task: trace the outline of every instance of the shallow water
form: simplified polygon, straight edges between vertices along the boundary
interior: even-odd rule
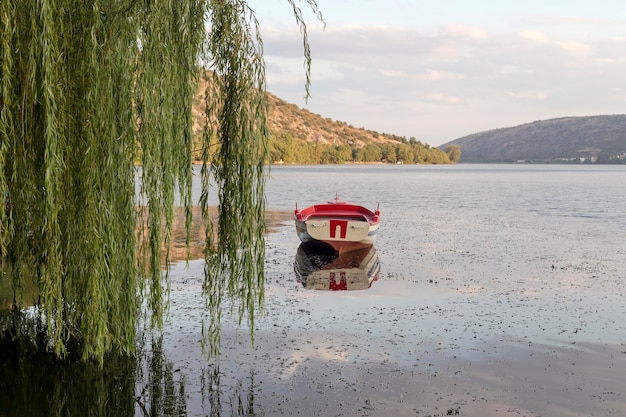
[[[623,285],[626,274],[626,171],[623,167],[497,165],[493,166],[407,166],[274,168],[268,188],[268,206],[275,209],[289,205],[288,200],[296,201],[303,206],[321,200],[335,192],[346,199],[371,206],[381,203],[382,225],[376,245],[382,266],[381,278],[366,295],[358,295],[356,305],[375,299],[376,305],[451,309],[468,319],[456,318],[448,332],[461,331],[484,321],[491,327],[514,335],[547,341],[580,327],[576,340],[613,343],[622,341],[625,335],[613,322],[617,314],[624,313]],[[288,221],[285,229],[268,238],[268,259],[280,267],[268,269],[268,276],[284,274],[281,253],[296,252],[291,225]],[[335,294],[316,295],[316,302],[334,301]],[[434,317],[429,319],[436,328],[441,323]],[[591,321],[596,325],[583,325]]]
[[[626,365],[626,343],[624,283],[626,276],[626,170],[622,167],[499,165],[466,165],[458,166],[391,166],[273,167],[267,188],[268,209],[287,211],[283,225],[267,238],[267,316],[257,319],[255,350],[248,349],[245,329],[238,332],[226,324],[220,367],[223,387],[235,389],[243,383],[254,395],[255,415],[445,415],[449,412],[464,415],[535,415],[622,415],[626,410],[619,369]],[[292,266],[299,246],[291,218],[292,209],[333,198],[337,194],[344,199],[373,208],[379,203],[383,222],[375,245],[381,266],[380,278],[367,290],[339,292],[309,291],[296,282]],[[190,354],[196,319],[167,335],[182,349],[171,356],[197,364]],[[189,270],[174,270],[173,277],[186,277],[187,296],[194,298],[199,288],[200,265],[192,263]],[[172,315],[173,326],[178,328],[185,319]],[[572,355],[572,369],[560,369]],[[188,280],[198,279],[194,291]]]
[[[267,202],[277,224],[267,237],[265,313],[256,319],[255,347],[250,347],[247,328],[238,329],[232,318],[224,321],[221,360],[208,363],[201,352],[200,331],[204,313],[201,292],[203,268],[201,260],[173,267],[170,316],[157,350],[148,343],[147,352],[170,366],[169,386],[185,388],[175,399],[185,405],[159,415],[229,415],[268,416],[280,415],[463,416],[626,416],[623,369],[626,365],[626,306],[624,288],[626,276],[626,167],[599,166],[487,165],[427,166],[347,166],[273,167],[267,187]],[[340,198],[372,208],[380,203],[381,226],[375,248],[381,268],[378,279],[367,289],[352,291],[312,291],[297,282],[293,267],[299,245],[292,219],[293,209],[334,198],[336,193]],[[145,394],[148,384],[140,373],[135,389],[135,416],[149,415],[151,397]],[[150,365],[138,365],[149,376]]]

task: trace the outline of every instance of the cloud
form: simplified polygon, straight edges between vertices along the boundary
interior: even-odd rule
[[[446,34],[461,38],[470,39],[484,39],[488,37],[488,33],[485,29],[478,27],[459,24],[449,24],[444,26],[444,30]]]
[[[519,37],[524,40],[528,40],[534,42],[543,43],[548,41],[549,39],[548,37],[544,32],[536,30],[523,30],[518,33]]]
[[[565,52],[574,54],[585,55],[591,52],[592,48],[588,45],[584,43],[576,41],[566,41],[562,42],[558,42],[557,44],[561,50]]]
[[[452,80],[459,80],[464,78],[463,74],[444,71],[440,71],[429,69],[419,72],[415,72],[401,71],[393,69],[384,69],[380,72],[382,76],[392,78],[398,78],[407,80],[422,81],[426,82]]]
[[[414,29],[359,25],[329,28],[323,31],[314,28],[308,33],[313,57],[311,100],[304,104],[304,74],[301,36],[297,30],[263,31],[270,91],[284,99],[327,117],[375,130],[416,137],[434,145],[458,138],[472,132],[548,118],[573,115],[605,114],[623,112],[626,99],[624,91],[620,89],[626,68],[623,52],[626,48],[626,36],[596,36],[592,31],[580,36],[572,34],[567,35],[547,27],[516,27],[487,30],[475,25],[447,25]]]
[[[433,92],[425,95],[423,98],[428,101],[443,103],[448,104],[458,104],[462,102],[462,101],[459,97],[451,96],[445,93],[437,92]]]
[[[526,99],[534,101],[545,101],[548,97],[548,93],[544,91],[520,91],[516,92],[508,92],[506,96],[516,99]]]

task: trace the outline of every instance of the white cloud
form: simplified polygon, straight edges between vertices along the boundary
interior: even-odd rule
[[[314,25],[308,28],[313,58],[311,100],[304,104],[304,73],[301,35],[296,28],[276,30],[263,28],[270,92],[321,115],[369,129],[416,137],[432,145],[437,145],[477,131],[560,116],[623,113],[626,99],[623,89],[619,90],[626,72],[626,36],[608,32],[602,23],[608,20],[595,17],[586,19],[555,15],[552,19],[539,16],[515,18],[495,23],[467,24],[461,21],[436,25],[393,25],[341,24],[329,25],[325,31]]]
[[[488,33],[485,29],[478,27],[470,26],[459,24],[449,24],[445,26],[445,32],[448,34],[463,38],[470,39],[484,39],[488,37]]]
[[[574,41],[565,41],[563,42],[558,42],[557,45],[564,51],[568,53],[583,55],[587,54],[591,51],[591,47],[585,43]]]
[[[458,104],[463,101],[458,97],[448,95],[444,93],[436,92],[432,93],[426,94],[424,98],[428,101],[438,102],[448,104]]]
[[[384,77],[407,79],[405,80],[422,81],[435,81],[458,80],[465,78],[463,74],[444,71],[440,71],[429,69],[419,72],[410,72],[391,69],[384,69],[380,72]]]
[[[535,101],[544,101],[548,98],[548,94],[544,91],[520,91],[516,92],[508,92],[506,96],[516,99],[527,99]]]
[[[541,43],[547,42],[549,40],[548,35],[541,31],[535,30],[523,30],[518,33],[519,37],[525,40]]]

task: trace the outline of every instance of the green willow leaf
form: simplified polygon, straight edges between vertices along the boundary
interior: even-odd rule
[[[86,0],[3,0],[0,4],[0,254],[3,271],[12,271],[13,287],[19,289],[35,277],[41,298],[38,310],[48,329],[50,347],[60,356],[71,346],[78,346],[83,359],[96,359],[101,365],[106,352],[115,349],[132,355],[135,350],[136,327],[146,304],[154,327],[160,327],[167,308],[168,276],[175,205],[184,206],[188,245],[192,216],[192,99],[201,76],[211,80],[207,89],[202,178],[205,189],[200,202],[207,227],[205,286],[208,320],[203,326],[211,354],[218,353],[222,306],[229,298],[241,323],[245,317],[252,333],[255,313],[263,302],[264,270],[264,162],[267,158],[267,111],[263,48],[258,21],[244,0]],[[310,56],[303,17],[294,0],[289,0],[304,38],[307,96],[310,82]],[[209,181],[217,185],[219,215],[214,224],[208,216]],[[142,178],[138,197],[134,183],[138,172]],[[305,1],[321,20],[315,1]]]

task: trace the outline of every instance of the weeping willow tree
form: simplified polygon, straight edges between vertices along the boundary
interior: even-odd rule
[[[12,270],[12,285],[18,292],[29,275],[35,278],[40,294],[39,312],[46,324],[51,348],[59,355],[66,354],[69,340],[79,340],[82,358],[102,361],[104,353],[113,349],[131,354],[135,348],[136,325],[144,300],[149,307],[154,326],[160,326],[166,302],[167,274],[161,272],[161,264],[168,264],[169,246],[177,194],[185,209],[188,234],[191,221],[191,151],[192,99],[201,73],[213,80],[206,92],[206,129],[203,136],[202,212],[207,224],[205,291],[209,319],[205,327],[211,352],[217,352],[222,306],[225,296],[236,301],[240,322],[247,316],[252,331],[255,308],[263,302],[264,163],[266,156],[266,116],[264,60],[258,22],[245,0],[3,0],[0,6],[0,254],[3,270]],[[308,96],[310,58],[303,15],[295,0],[288,0],[303,35]],[[219,218],[213,223],[208,214],[209,178],[217,185]],[[141,161],[141,191],[138,199],[135,190],[136,161]],[[315,0],[305,2],[321,20]]]

